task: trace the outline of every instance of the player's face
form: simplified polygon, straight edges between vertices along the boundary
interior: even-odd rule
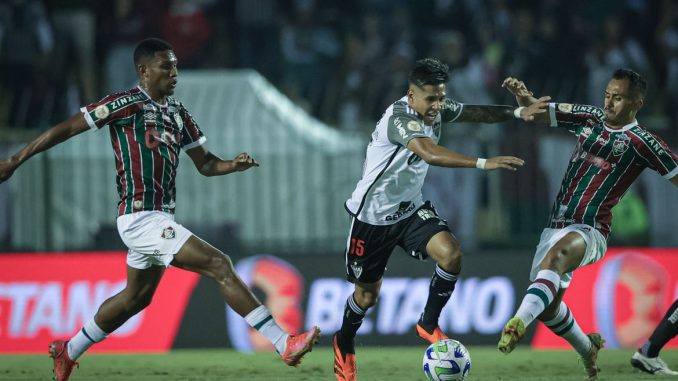
[[[605,92],[604,107],[604,111],[607,124],[613,127],[621,127],[632,122],[635,118],[635,115],[642,105],[643,101],[637,97],[633,96],[629,93],[629,86],[630,84],[628,79],[611,79],[608,84]]]
[[[144,63],[140,69],[142,85],[148,90],[153,97],[157,97],[161,99],[173,94],[176,86],[178,73],[177,66],[178,61],[173,51],[167,50],[165,51],[155,52],[153,57]]]
[[[444,100],[446,96],[446,86],[444,83],[437,85],[425,85],[421,87],[411,84],[408,90],[408,104],[417,112],[427,125],[431,125],[439,113],[441,112]]]

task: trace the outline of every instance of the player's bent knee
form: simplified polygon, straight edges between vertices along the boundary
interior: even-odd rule
[[[355,297],[357,302],[360,307],[366,309],[376,305],[378,298],[378,293],[368,292],[356,292]]]

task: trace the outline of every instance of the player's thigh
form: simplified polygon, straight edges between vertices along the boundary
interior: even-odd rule
[[[165,271],[165,267],[155,265],[145,269],[138,269],[127,265],[127,284],[123,293],[128,294],[128,297],[133,298],[143,298],[150,299],[155,293]]]
[[[177,267],[211,277],[222,275],[226,272],[232,272],[233,268],[230,258],[225,254],[205,241],[194,235],[192,235],[185,243],[174,257],[171,264]]]
[[[439,263],[450,263],[459,260],[461,254],[459,244],[456,238],[451,233],[446,221],[439,217],[435,209],[428,200],[424,205],[417,210],[413,215],[408,218],[408,224],[401,237],[400,244],[410,256],[421,260],[425,259],[429,256]]]
[[[396,234],[393,232],[398,228],[398,224],[382,226],[378,225],[373,225],[360,221],[353,217],[350,231],[346,246],[345,256],[346,274],[347,280],[353,283],[361,283],[368,284],[375,283],[381,280],[385,271],[386,265],[391,254],[396,245]]]
[[[552,269],[558,271],[561,275],[560,288],[568,288],[572,278],[572,273],[575,269],[595,262],[602,258],[607,248],[606,241],[600,232],[590,226],[581,224],[574,224],[561,229],[544,229],[534,255],[530,276],[530,280],[534,281],[539,271],[543,269]]]

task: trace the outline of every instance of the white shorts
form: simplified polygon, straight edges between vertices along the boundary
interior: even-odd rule
[[[128,248],[127,263],[130,267],[138,269],[146,269],[154,265],[169,267],[171,262],[192,233],[182,225],[175,222],[173,214],[159,211],[142,211],[120,216],[117,219],[118,232],[122,240]]]
[[[581,224],[573,224],[561,229],[554,229],[548,228],[544,229],[541,235],[540,241],[537,246],[530,274],[530,280],[534,281],[540,269],[541,262],[542,262],[551,248],[561,239],[570,232],[575,232],[581,235],[586,243],[586,251],[582,260],[578,267],[582,267],[596,262],[604,256],[607,248],[607,242],[604,236],[597,230],[589,225]],[[560,288],[568,288],[574,274],[570,272],[562,275],[560,282]]]

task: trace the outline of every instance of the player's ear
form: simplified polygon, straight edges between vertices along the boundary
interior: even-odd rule
[[[412,87],[412,85],[411,84],[408,88],[407,93],[408,100],[411,102],[414,101],[414,91]]]

